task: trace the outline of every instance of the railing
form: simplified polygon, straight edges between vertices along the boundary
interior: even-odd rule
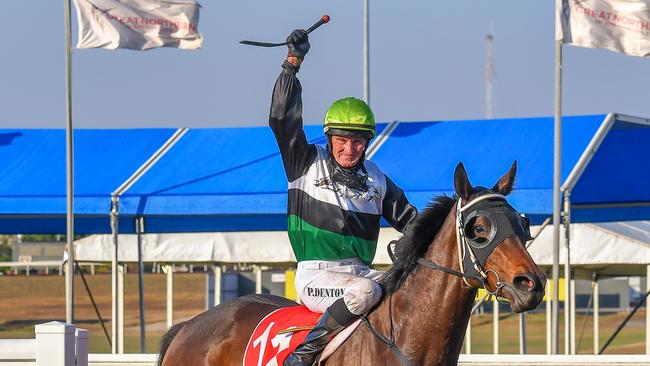
[[[488,354],[477,354],[471,355],[461,354],[458,364],[460,366],[534,366],[589,366],[645,366],[650,365],[650,356],[646,355],[528,355],[504,354],[500,355]],[[89,366],[154,366],[156,361],[157,355],[153,354],[122,354],[118,355],[108,354],[89,354]]]
[[[89,366],[154,366],[158,356],[157,354],[89,354]]]
[[[88,366],[88,332],[83,329],[79,329],[72,325],[60,322],[49,322],[35,326],[35,339],[0,339],[0,366],[25,366],[29,365],[42,366]]]
[[[492,354],[471,354],[473,355],[461,354],[457,365],[466,366],[529,366],[533,365],[538,366],[604,366],[645,366],[650,365],[650,355],[530,355],[502,354],[498,355]]]
[[[43,324],[36,325],[35,330],[36,335],[35,339],[0,339],[0,366],[107,366],[154,366],[157,358],[157,354],[88,354],[88,332],[71,325],[59,322],[50,322]],[[525,366],[529,365],[544,366],[592,365],[625,366],[633,366],[650,365],[650,355],[527,355],[505,354],[498,355],[492,354],[461,354],[457,365],[466,366]]]
[[[19,267],[24,268],[26,275],[29,275],[30,269],[34,268],[43,267],[45,268],[47,274],[49,274],[49,268],[53,267],[57,269],[59,275],[63,274],[62,270],[63,262],[59,260],[60,261],[38,261],[16,262],[0,262],[0,267],[7,267],[16,268],[17,271]]]

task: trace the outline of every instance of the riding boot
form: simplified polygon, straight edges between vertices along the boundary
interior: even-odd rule
[[[310,366],[314,364],[320,353],[332,339],[337,334],[346,327],[354,322],[359,316],[351,313],[344,304],[343,299],[339,299],[332,304],[322,315],[319,321],[308,334],[304,341],[288,357],[284,362],[282,366]]]

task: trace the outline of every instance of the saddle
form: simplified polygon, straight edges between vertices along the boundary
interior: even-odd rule
[[[243,360],[243,366],[277,366],[282,365],[284,361],[304,340],[309,332],[319,320],[321,313],[312,312],[305,305],[301,305],[277,309],[272,312],[260,321],[251,335],[246,347]],[[320,358],[321,362],[328,357],[349,337],[359,324],[360,319],[335,336],[322,353]]]

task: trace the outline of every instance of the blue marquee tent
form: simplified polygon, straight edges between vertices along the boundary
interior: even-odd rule
[[[23,130],[0,130],[0,233],[66,233],[66,189],[65,130],[50,130],[27,129]],[[173,134],[174,129],[135,129],[131,130],[75,130],[75,225],[78,233],[97,233],[110,232],[107,215],[110,211],[110,193],[141,165]]]
[[[408,196],[416,206],[423,207],[434,195],[453,194],[453,174],[455,165],[462,160],[472,184],[490,187],[507,171],[514,160],[518,160],[518,171],[514,191],[509,198],[514,207],[528,214],[537,224],[553,214],[553,117],[543,118],[401,123],[372,158],[408,192]],[[648,219],[650,214],[650,124],[647,120],[619,115],[594,115],[590,116],[562,117],[562,176],[563,188],[571,190],[572,222],[618,221]]]
[[[283,230],[286,225],[286,181],[273,135],[267,127],[249,128],[189,129],[138,179],[119,198],[120,233],[134,233],[134,217],[144,217],[145,232],[195,232],[253,230]],[[371,157],[399,185],[404,188],[412,202],[421,209],[437,194],[453,194],[453,169],[462,160],[474,185],[492,186],[516,158],[519,166],[515,191],[511,196],[512,205],[539,222],[552,214],[553,118],[522,118],[486,120],[417,122],[382,124]],[[649,120],[619,115],[563,117],[562,178],[565,188],[571,192],[572,222],[650,219],[650,150],[645,146],[650,140]],[[65,233],[65,132],[61,130],[0,130],[0,233]],[[80,233],[110,233],[111,195],[177,132],[172,129],[139,129],[135,130],[75,130],[75,232]],[[305,126],[307,138],[314,143],[325,144],[320,126]]]

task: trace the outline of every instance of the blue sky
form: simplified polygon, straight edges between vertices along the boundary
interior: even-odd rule
[[[203,0],[199,28],[205,37],[204,48],[197,50],[157,49],[143,52],[124,50],[75,50],[73,58],[74,126],[80,128],[192,127],[250,126],[266,124],[272,88],[286,52],[285,48],[267,49],[238,45],[240,39],[282,41],[293,28],[307,28],[323,14],[329,14],[333,20],[310,35],[311,50],[299,75],[303,86],[305,123],[318,124],[331,101],[346,96],[362,97],[362,0],[310,1],[231,1]],[[492,26],[494,37],[494,117],[552,116],[554,81],[554,1],[491,0],[428,1],[413,0],[408,2],[386,1],[371,2],[371,105],[379,121],[410,121],[485,118],[485,36]],[[0,14],[2,54],[0,58],[0,128],[64,128],[65,124],[63,0],[6,1]],[[650,118],[650,60],[622,55],[608,51],[564,46],[564,113],[573,115],[615,112]],[[73,22],[73,40],[76,40],[76,26]]]

